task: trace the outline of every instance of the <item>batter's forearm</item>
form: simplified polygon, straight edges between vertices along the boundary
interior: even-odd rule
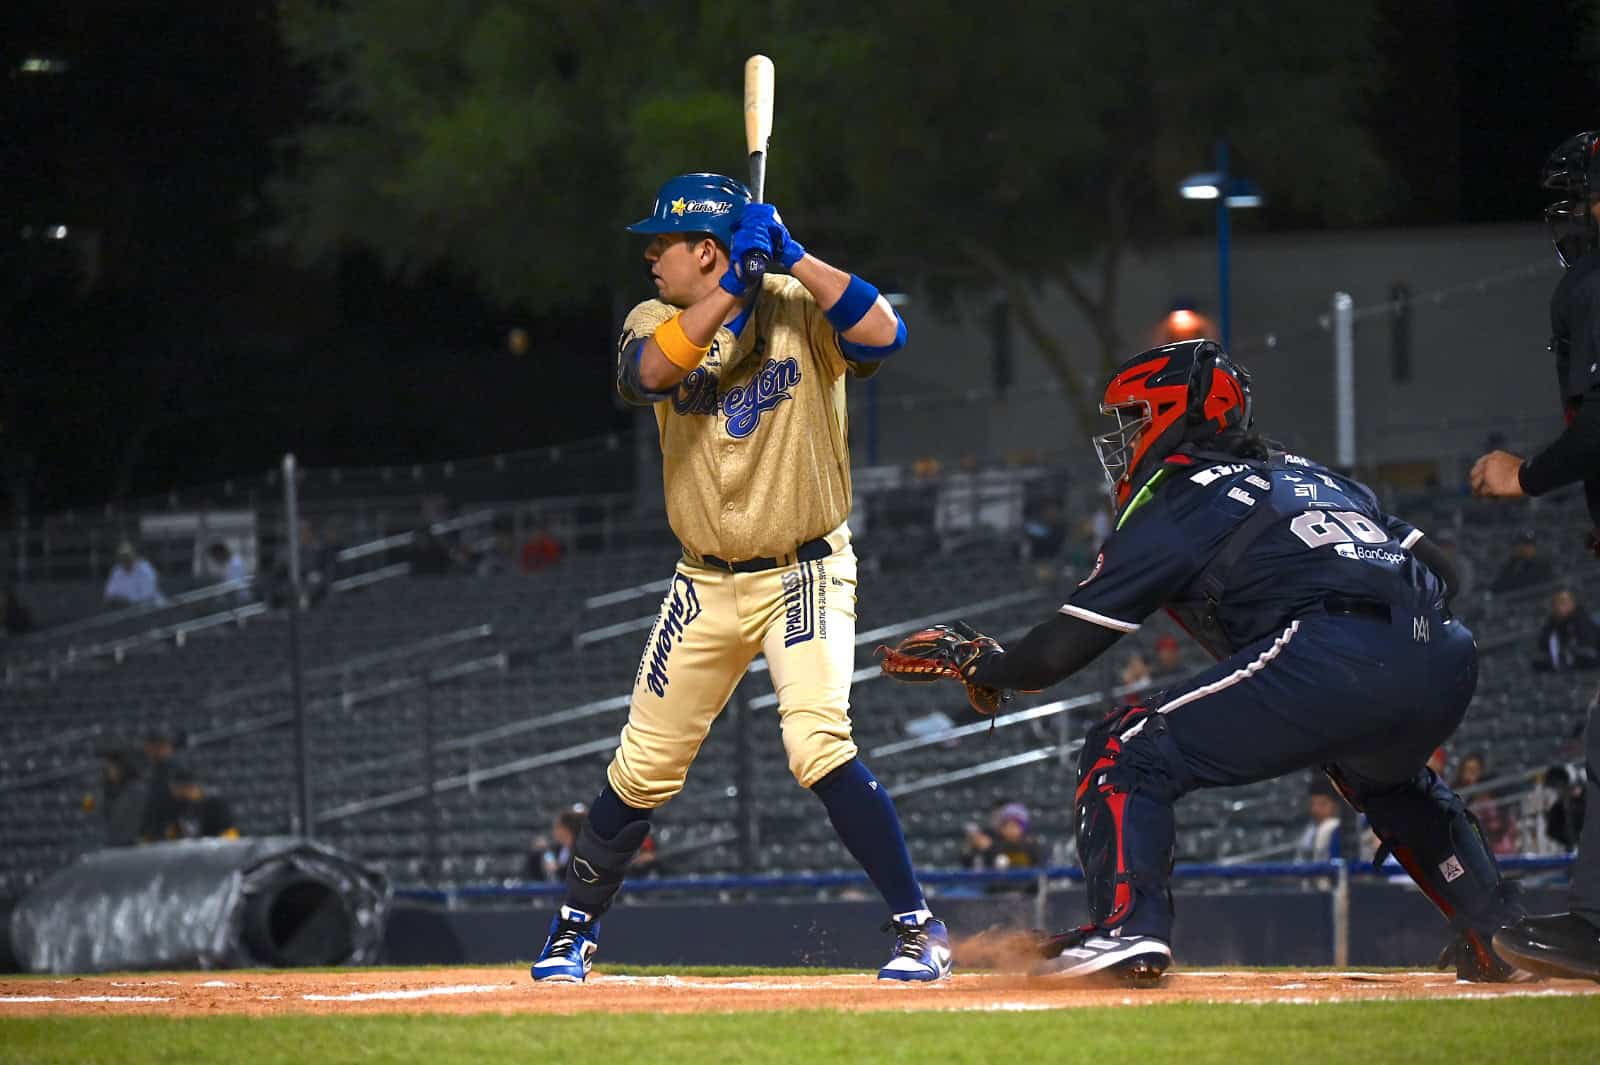
[[[709,347],[718,330],[738,306],[739,299],[719,287],[678,314],[676,319],[686,339],[698,347]],[[653,392],[666,392],[674,388],[695,367],[680,365],[668,358],[653,334],[646,341],[640,356],[640,380],[644,387]]]
[[[790,268],[790,274],[804,285],[825,313],[833,309],[850,285],[851,275],[808,253]],[[880,294],[861,318],[839,334],[843,340],[867,347],[885,347],[895,343],[899,327],[898,315]]]

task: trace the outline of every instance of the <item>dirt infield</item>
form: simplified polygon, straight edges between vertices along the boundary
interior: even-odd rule
[[[1600,997],[1600,984],[1584,981],[1552,981],[1521,985],[1458,984],[1451,974],[1434,972],[1182,970],[1169,973],[1160,987],[1149,989],[1092,989],[1010,975],[963,974],[933,987],[881,984],[870,975],[704,977],[595,975],[584,985],[534,985],[522,969],[475,969],[311,971],[197,973],[0,980],[0,1017],[147,1014],[171,1016],[418,1013],[441,1014],[495,1013],[568,1014],[594,1011],[675,1013],[761,1011],[778,1009],[1023,1011],[1176,1002],[1314,1003],[1404,999],[1449,999],[1541,995]]]

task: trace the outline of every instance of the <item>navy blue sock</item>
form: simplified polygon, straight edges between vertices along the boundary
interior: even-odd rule
[[[926,909],[924,896],[916,880],[903,832],[891,797],[859,759],[853,759],[816,782],[811,789],[821,800],[839,837],[881,893],[893,913],[897,914]]]
[[[630,807],[623,803],[607,782],[595,799],[588,813],[590,823],[597,835],[605,840],[614,840],[627,825],[640,820],[648,820],[652,811]]]

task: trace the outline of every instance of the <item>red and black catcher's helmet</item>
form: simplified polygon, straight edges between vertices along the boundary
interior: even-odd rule
[[[1545,217],[1562,264],[1569,267],[1585,254],[1600,245],[1600,233],[1591,209],[1600,197],[1600,132],[1585,131],[1568,138],[1553,150],[1541,170],[1541,185],[1563,196],[1560,200],[1546,207]]]
[[[1127,501],[1139,476],[1185,443],[1203,444],[1230,430],[1248,430],[1253,420],[1249,372],[1231,360],[1217,342],[1203,339],[1169,344],[1134,355],[1120,366],[1101,396],[1101,412],[1117,419],[1117,429],[1093,438],[1116,506],[1120,509]]]

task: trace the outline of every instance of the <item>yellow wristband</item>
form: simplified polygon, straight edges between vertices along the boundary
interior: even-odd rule
[[[709,351],[711,344],[697,345],[687,336],[680,322],[681,315],[676,315],[659,325],[652,336],[665,357],[676,366],[687,371],[692,370],[699,366]]]

